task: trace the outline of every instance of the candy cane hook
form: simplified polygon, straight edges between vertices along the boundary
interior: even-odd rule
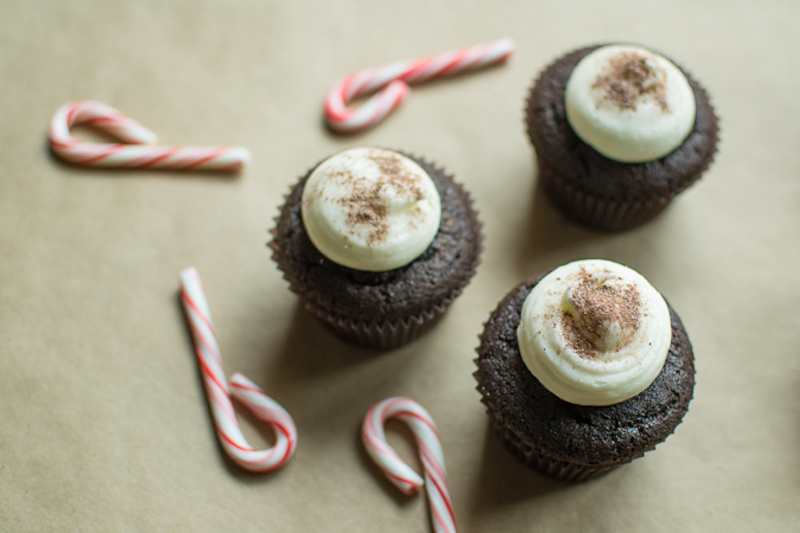
[[[96,101],[78,100],[64,105],[52,117],[49,130],[50,145],[55,153],[63,159],[76,164],[107,167],[183,169],[234,171],[250,161],[250,153],[246,148],[236,147],[156,146],[156,134],[114,108]],[[88,142],[76,139],[70,133],[70,127],[83,123],[93,125],[119,138],[124,143],[119,144]]]
[[[510,39],[502,39],[496,41],[455,50],[420,59],[403,61],[380,67],[368,68],[355,72],[339,81],[330,88],[325,97],[324,110],[327,121],[330,127],[340,132],[350,133],[369,128],[382,120],[401,104],[409,92],[409,84],[480,68],[506,61],[515,51],[514,42]],[[357,97],[383,88],[360,107],[348,109],[346,104]]]
[[[362,426],[362,439],[367,451],[373,460],[395,486],[408,495],[413,494],[423,485],[423,481],[416,472],[403,462],[386,440],[384,425],[388,419],[399,418],[408,425],[415,437],[424,471],[426,489],[430,506],[432,523],[436,533],[455,533],[456,529],[445,469],[443,453],[435,424],[427,411],[414,401],[406,398],[394,397],[377,403],[371,407],[367,413]]]
[[[243,468],[256,472],[266,472],[282,466],[293,454],[297,441],[296,427],[290,415],[276,402],[270,398],[252,382],[240,374],[234,374],[229,383],[225,378],[219,349],[215,336],[208,306],[197,271],[190,267],[181,272],[181,295],[195,343],[196,355],[200,365],[219,440],[230,457]],[[276,441],[274,446],[265,450],[257,450],[250,446],[241,432],[231,400],[231,394],[252,411],[255,416],[271,425],[275,431]]]

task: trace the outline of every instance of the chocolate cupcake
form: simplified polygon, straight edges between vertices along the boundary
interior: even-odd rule
[[[396,347],[415,339],[434,325],[474,275],[482,247],[480,226],[469,195],[444,172],[430,163],[395,151],[375,148],[356,148],[338,153],[315,166],[292,188],[278,217],[270,245],[275,260],[304,306],[340,336],[362,346],[382,349]]]
[[[643,277],[626,267],[608,261],[592,260],[571,263],[518,285],[499,303],[481,334],[475,376],[482,399],[502,441],[522,462],[554,478],[571,481],[582,481],[599,476],[650,451],[672,433],[688,409],[694,386],[693,350],[678,315]]]
[[[686,72],[664,57],[641,47],[628,45],[599,45],[581,49],[568,54],[545,69],[531,90],[526,107],[527,133],[537,153],[540,180],[547,195],[568,218],[592,228],[609,231],[620,231],[638,226],[658,215],[676,195],[694,183],[709,166],[717,150],[718,121],[705,90]]]

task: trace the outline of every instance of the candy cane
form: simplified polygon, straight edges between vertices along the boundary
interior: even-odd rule
[[[434,529],[438,533],[455,533],[456,529],[445,469],[443,454],[436,427],[428,412],[414,401],[406,398],[394,397],[377,403],[369,409],[362,426],[362,439],[369,455],[394,485],[407,495],[413,494],[423,485],[423,481],[418,474],[402,461],[391,446],[387,442],[383,426],[387,420],[395,417],[404,421],[410,428],[415,436],[424,471],[425,481]]]
[[[396,108],[407,96],[410,84],[471,70],[506,61],[514,53],[515,45],[511,39],[502,39],[496,41],[464,48],[420,59],[403,61],[380,67],[369,68],[358,71],[340,80],[329,89],[325,99],[324,110],[327,121],[331,128],[341,132],[355,132],[372,126],[382,120]],[[360,107],[351,109],[346,108],[347,103],[359,96],[373,92],[385,86],[385,88],[371,98]]]
[[[230,457],[243,468],[257,472],[266,472],[282,466],[293,454],[297,441],[297,432],[291,416],[276,402],[270,398],[252,382],[240,374],[235,374],[228,384],[223,371],[220,353],[215,336],[208,306],[197,271],[190,267],[180,273],[182,299],[194,338],[197,358],[200,365],[219,440]],[[230,397],[231,394],[251,410],[256,417],[270,424],[276,432],[275,446],[265,450],[256,450],[250,446],[241,432]]]
[[[235,147],[155,146],[157,136],[150,130],[113,108],[102,103],[89,100],[79,100],[65,104],[53,115],[49,130],[50,145],[58,156],[70,162],[84,165],[110,167],[188,169],[234,171],[250,161],[250,153],[246,148]],[[78,140],[70,134],[70,127],[82,123],[90,124],[119,138],[125,144],[98,143]]]

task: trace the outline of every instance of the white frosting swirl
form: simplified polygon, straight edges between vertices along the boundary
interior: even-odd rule
[[[624,266],[606,260],[585,260],[573,262],[555,269],[534,286],[524,303],[517,335],[522,358],[531,373],[551,392],[562,399],[573,404],[598,406],[615,404],[637,395],[648,387],[662,370],[671,342],[671,325],[669,309],[663,297],[638,273]]]
[[[424,252],[432,242],[439,228],[441,216],[440,198],[435,185],[428,174],[412,160],[396,152],[375,148],[356,148],[341,152],[324,161],[314,169],[304,186],[301,208],[303,223],[311,241],[321,253],[334,262],[362,271],[387,271],[407,264]]]
[[[581,59],[572,72],[566,86],[565,102],[568,122],[579,137],[603,155],[621,162],[636,163],[659,159],[679,147],[693,128],[696,112],[694,94],[685,76],[675,65],[665,58],[641,47],[625,45],[611,45],[599,48]]]

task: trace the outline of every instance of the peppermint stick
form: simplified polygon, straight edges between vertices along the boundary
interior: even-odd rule
[[[481,68],[506,61],[515,51],[514,42],[509,38],[468,47],[420,59],[403,61],[380,67],[367,68],[353,73],[339,81],[330,88],[325,97],[324,110],[327,121],[331,128],[340,132],[350,133],[369,128],[382,120],[398,107],[408,94],[410,84]],[[348,109],[347,105],[352,99],[382,89],[360,107]]]
[[[113,108],[97,101],[79,100],[64,105],[56,112],[51,120],[49,131],[50,144],[54,152],[64,160],[77,164],[93,166],[131,168],[161,168],[177,170],[207,170],[234,171],[250,161],[250,153],[246,148],[236,147],[158,146],[154,144],[158,138],[155,133]],[[78,124],[92,125],[120,139],[123,143],[118,144],[81,141],[70,134],[70,128]]]
[[[225,378],[219,349],[215,336],[208,306],[197,271],[190,267],[181,272],[181,296],[195,343],[195,352],[201,369],[219,440],[227,453],[237,464],[250,471],[263,472],[274,470],[288,461],[294,452],[297,441],[297,432],[291,416],[276,402],[270,398],[252,382],[240,374],[234,374],[229,383]],[[275,445],[265,450],[257,450],[250,446],[241,432],[231,400],[231,394],[252,411],[255,416],[273,427],[276,437]]]
[[[399,457],[386,440],[384,425],[388,419],[399,418],[408,425],[415,437],[425,476],[424,484],[427,492],[433,526],[436,533],[456,533],[455,518],[453,513],[445,469],[443,453],[435,424],[427,411],[417,403],[407,398],[395,397],[378,402],[369,409],[362,426],[362,439],[367,451],[373,460],[395,486],[408,495],[415,493],[423,484],[422,478],[406,464]]]

